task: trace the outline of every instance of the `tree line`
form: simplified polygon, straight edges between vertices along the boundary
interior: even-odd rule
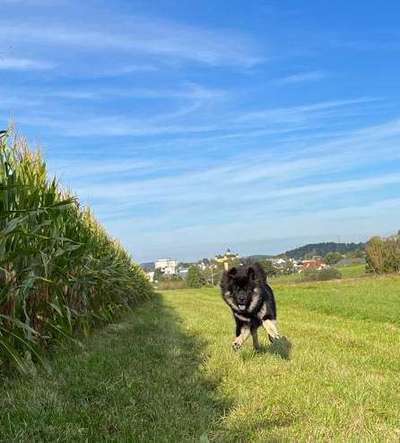
[[[400,272],[400,230],[397,234],[387,237],[373,236],[368,242],[366,246],[366,251],[367,271],[377,273],[375,274],[392,273],[396,273]]]

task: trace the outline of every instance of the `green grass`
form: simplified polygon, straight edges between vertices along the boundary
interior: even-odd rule
[[[290,273],[292,274],[284,275],[279,275],[271,277],[268,277],[268,280],[271,285],[282,284],[300,283],[302,280],[302,274],[300,273]]]
[[[112,325],[87,339],[83,350],[67,349],[57,351],[50,363],[52,374],[40,372],[29,379],[18,378],[4,383],[0,390],[0,442],[76,441],[161,442],[207,441],[224,442],[398,442],[400,438],[400,389],[398,380],[400,371],[400,277],[388,277],[293,285],[275,285],[281,329],[293,345],[290,358],[282,358],[279,349],[268,347],[263,333],[263,352],[253,353],[249,342],[238,354],[230,350],[234,321],[215,289],[169,291],[137,308],[120,323]]]
[[[341,274],[343,279],[350,278],[356,278],[369,276],[368,275],[365,270],[365,264],[351,264],[337,267]],[[304,277],[302,273],[294,273],[286,275],[279,275],[274,277],[268,278],[272,285],[281,284],[296,284],[302,282]]]
[[[352,278],[363,277],[368,275],[366,272],[366,264],[361,263],[357,263],[355,264],[348,265],[342,266],[338,266],[337,268],[341,273],[343,278]]]

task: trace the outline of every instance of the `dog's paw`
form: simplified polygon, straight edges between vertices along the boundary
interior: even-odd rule
[[[236,341],[235,340],[232,344],[232,348],[234,351],[238,351],[241,347],[241,343]]]
[[[271,344],[277,341],[281,340],[282,337],[279,335],[273,336],[268,334],[268,338]]]

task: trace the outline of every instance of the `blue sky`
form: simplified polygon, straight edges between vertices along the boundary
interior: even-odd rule
[[[133,254],[139,262],[167,255],[186,261],[218,253],[229,247],[243,254],[274,253],[312,241],[362,241],[374,234],[388,234],[400,228],[400,90],[398,86],[400,70],[400,4],[396,1],[308,2],[193,0],[189,1],[13,0],[0,0],[0,120],[4,126],[12,119],[20,131],[43,149],[51,171],[93,209],[97,217]]]

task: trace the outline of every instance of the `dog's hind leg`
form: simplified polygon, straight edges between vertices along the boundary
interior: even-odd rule
[[[236,350],[240,349],[243,344],[249,336],[250,334],[250,326],[248,325],[242,325],[240,329],[240,335],[237,336],[232,345],[232,347],[235,351]]]
[[[259,343],[258,339],[257,328],[252,328],[251,331],[252,336],[253,344],[254,349],[256,350],[260,349]]]
[[[270,342],[272,342],[275,340],[280,338],[280,335],[277,329],[276,322],[276,320],[272,320],[268,319],[262,322],[263,327],[264,327],[267,332]]]

